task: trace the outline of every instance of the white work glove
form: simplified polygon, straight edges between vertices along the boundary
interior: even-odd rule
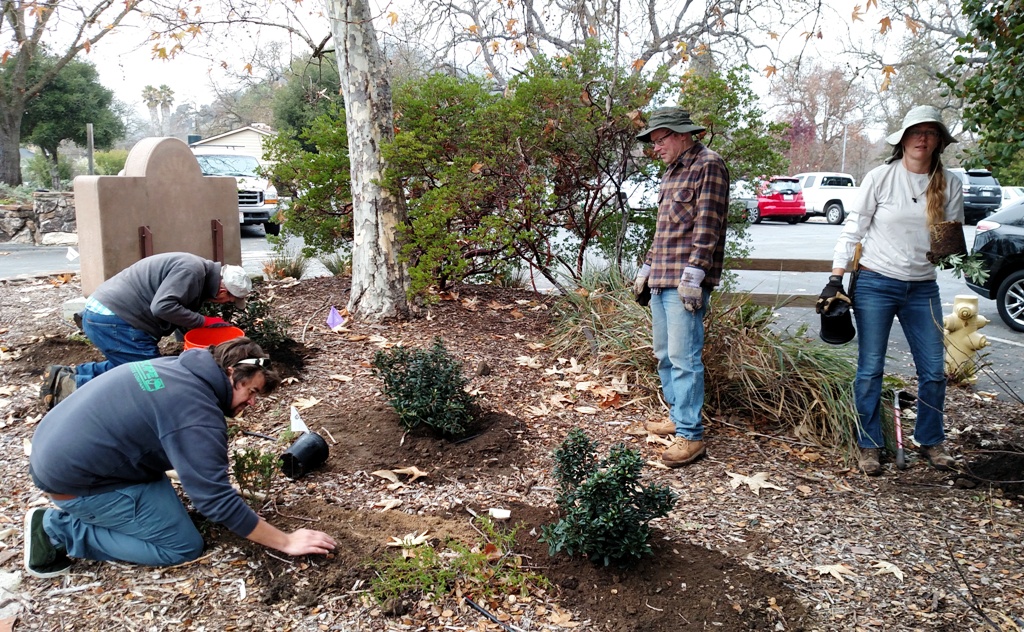
[[[637,273],[637,275],[633,283],[632,289],[633,291],[634,297],[639,297],[650,275],[651,267],[649,264],[644,264]]]
[[[684,269],[678,288],[679,297],[687,311],[694,312],[698,311],[703,306],[703,292],[700,285],[705,276],[705,272],[699,268],[688,266]]]

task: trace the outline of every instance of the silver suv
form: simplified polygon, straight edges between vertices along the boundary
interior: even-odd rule
[[[993,177],[989,170],[981,169],[972,169],[954,168],[950,170],[962,180],[963,187],[965,222],[969,224],[975,224],[995,212],[1002,203],[1002,192],[1000,184],[997,179]]]

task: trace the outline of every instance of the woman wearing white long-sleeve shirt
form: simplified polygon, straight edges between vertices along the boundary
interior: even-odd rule
[[[942,445],[945,438],[943,424],[945,389],[942,313],[935,266],[927,259],[930,248],[929,226],[945,221],[963,221],[963,195],[960,180],[941,165],[940,155],[948,144],[956,142],[943,123],[938,108],[918,105],[907,113],[901,129],[887,138],[894,151],[886,163],[871,171],[862,182],[858,199],[837,243],[833,259],[833,273],[821,297],[826,300],[842,288],[842,276],[852,260],[857,243],[862,245],[858,279],[852,298],[858,333],[858,363],[855,384],[855,400],[860,423],[858,430],[859,466],[868,476],[881,474],[881,454],[884,443],[881,422],[881,391],[888,341],[894,317],[898,317],[911,349],[918,377],[918,407],[914,438],[923,456],[937,469],[950,469],[955,462]]]

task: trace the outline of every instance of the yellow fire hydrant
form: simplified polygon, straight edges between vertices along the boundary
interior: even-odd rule
[[[977,351],[989,345],[988,337],[976,331],[990,322],[986,317],[978,314],[978,297],[970,295],[955,295],[952,314],[944,316],[945,374],[973,383],[977,381],[977,366],[976,357]]]

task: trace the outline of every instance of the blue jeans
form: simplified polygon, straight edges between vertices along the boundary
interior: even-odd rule
[[[106,357],[106,361],[87,363],[77,365],[75,379],[76,387],[80,387],[90,380],[114,367],[131,362],[152,359],[160,356],[158,341],[151,335],[132,326],[116,315],[106,315],[86,310],[82,314],[82,326],[88,338]]]
[[[912,353],[918,377],[918,403],[914,439],[921,446],[937,445],[944,441],[943,417],[946,382],[944,371],[943,319],[938,286],[935,281],[906,282],[893,279],[869,270],[862,270],[859,274],[853,299],[858,341],[858,363],[855,381],[855,401],[860,423],[858,430],[858,445],[863,448],[884,447],[881,419],[881,395],[886,352],[894,317],[898,317]]]
[[[653,346],[664,397],[670,408],[670,418],[676,426],[676,435],[694,441],[703,440],[702,410],[704,402],[704,366],[702,360],[702,352],[704,344],[704,330],[703,321],[710,295],[706,289],[703,293],[703,307],[695,312],[689,312],[683,306],[676,288],[663,288],[660,293],[652,294],[650,303],[653,327]]]
[[[194,560],[202,554],[204,542],[167,478],[158,481],[136,485],[114,491],[55,502],[60,509],[47,509],[43,521],[44,529],[56,546],[63,546],[70,556],[83,559],[121,561],[153,566],[168,566]]]

